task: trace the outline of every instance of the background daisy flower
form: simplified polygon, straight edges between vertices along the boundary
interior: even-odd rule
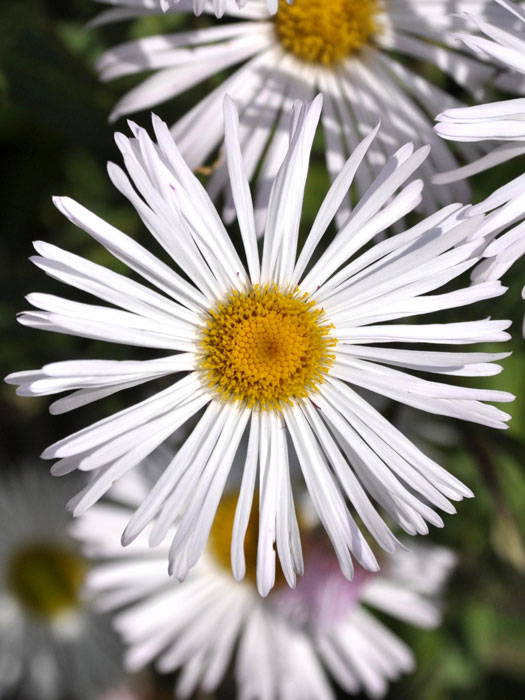
[[[67,697],[76,700],[92,700],[122,677],[121,646],[106,617],[97,614],[91,609],[84,591],[85,578],[90,566],[77,544],[68,534],[69,518],[62,506],[67,493],[71,494],[71,484],[53,483],[53,479],[35,468],[25,467],[0,479],[0,631],[0,692],[4,698],[9,691],[16,692],[16,697],[37,698],[44,700],[56,700]]]
[[[302,533],[306,555],[304,576],[298,579],[295,591],[285,586],[282,574],[268,599],[258,597],[254,580],[257,533],[256,517],[251,516],[246,537],[249,575],[241,585],[230,579],[228,553],[235,510],[235,494],[222,500],[209,543],[201,560],[183,585],[167,577],[165,567],[166,546],[150,551],[145,533],[124,550],[114,536],[132,514],[129,505],[103,503],[75,522],[75,533],[84,544],[87,553],[100,560],[89,575],[89,586],[102,611],[115,610],[115,625],[128,648],[126,659],[129,670],[138,670],[153,660],[159,673],[180,670],[174,694],[180,698],[189,697],[199,687],[206,693],[214,693],[231,663],[239,697],[329,700],[335,697],[329,677],[351,695],[363,691],[372,698],[384,697],[390,682],[413,670],[416,661],[409,647],[373,614],[373,609],[412,625],[430,630],[441,623],[440,595],[455,560],[449,549],[417,544],[412,551],[399,551],[385,559],[381,572],[373,574],[358,567],[352,583],[342,576],[336,559],[322,535],[305,529]]]
[[[454,173],[440,175],[435,178],[436,182],[450,181],[453,175],[457,179],[464,178],[517,156],[525,154],[525,122],[525,98],[519,98],[455,109],[448,109],[439,114],[436,118],[438,122],[433,129],[442,138],[461,142],[498,141],[510,142],[501,145],[478,161],[458,170]],[[507,73],[503,76],[507,82],[518,74],[523,76],[521,82],[525,92],[525,5],[518,4],[505,0],[493,0],[507,11],[508,16],[520,20],[516,31],[511,33],[506,28],[504,23],[493,24],[485,22],[482,17],[466,13],[466,17],[481,30],[482,36],[457,32],[454,37],[460,40],[475,54],[489,59],[499,67],[505,68]]]
[[[409,139],[418,145],[430,143],[433,150],[421,169],[425,178],[458,165],[450,150],[432,132],[432,120],[439,111],[463,104],[424,76],[434,66],[466,91],[477,96],[495,71],[484,61],[470,56],[456,44],[449,34],[462,23],[453,13],[469,10],[478,12],[485,18],[499,15],[491,0],[388,0],[296,0],[292,6],[282,1],[275,17],[268,17],[265,0],[253,0],[240,12],[233,0],[227,2],[225,14],[228,21],[125,43],[104,53],[97,64],[103,81],[148,71],[154,73],[125,95],[114,108],[112,119],[160,104],[216,75],[222,78],[224,70],[240,66],[189,111],[172,128],[182,154],[193,169],[206,163],[222,140],[223,126],[220,112],[224,94],[230,94],[240,110],[241,142],[249,179],[256,178],[258,185],[256,200],[256,229],[262,231],[270,186],[286,152],[290,109],[295,99],[311,99],[318,91],[324,95],[323,130],[327,169],[334,180],[346,159],[381,118],[384,127],[367,154],[366,162],[354,184],[361,197],[392,154]],[[447,186],[425,190],[420,207],[429,214],[438,206],[469,197],[468,186],[462,182],[451,188]],[[140,0],[118,0],[118,7],[100,15],[98,23],[158,12],[160,7]],[[222,191],[226,198],[224,216],[228,222],[235,212],[228,186],[227,169],[224,162],[215,168],[208,187],[213,199]],[[457,149],[464,158],[471,160],[485,152],[480,144],[459,144]],[[178,13],[192,12],[192,4],[181,2],[169,10]],[[339,224],[351,207],[346,194],[341,203]],[[511,32],[515,20],[502,11],[503,25]]]
[[[525,153],[525,97],[457,109],[450,109],[438,115],[435,132],[443,138],[456,141],[500,141],[504,142],[482,158],[454,171],[438,175],[433,179],[437,184],[453,182],[468,177]],[[484,254],[485,261],[474,270],[473,279],[479,281],[498,279],[525,253],[525,223],[522,210],[509,203],[514,199],[524,201],[525,173],[496,190],[492,195],[472,209],[472,214],[491,212],[498,221]],[[525,7],[505,0],[494,0],[507,10],[510,16],[516,17],[522,22],[520,35],[510,34],[498,25],[489,24],[474,16],[468,15],[479,27],[484,36],[461,34],[456,35],[473,51],[488,57],[511,72],[525,76]],[[491,242],[494,237],[518,219],[519,223]],[[522,293],[525,298],[525,286]]]
[[[444,383],[439,376],[490,376],[501,369],[492,362],[506,356],[500,353],[454,352],[400,348],[397,344],[461,345],[506,340],[508,321],[486,320],[444,323],[402,323],[405,319],[500,296],[505,290],[497,280],[432,295],[478,262],[485,239],[470,241],[484,217],[467,217],[468,207],[453,204],[380,244],[367,247],[376,235],[414,209],[421,200],[422,181],[407,183],[429,152],[406,144],[389,160],[343,227],[320,254],[317,249],[375,137],[376,129],[356,149],[329,190],[303,246],[299,247],[299,229],[309,155],[323,104],[320,97],[295,109],[289,150],[272,186],[261,254],[257,244],[251,195],[241,157],[237,114],[231,100],[225,100],[226,151],[245,261],[241,260],[204,189],[181,157],[165,124],[153,117],[156,145],[143,130],[133,125],[134,139],[116,135],[129,176],[115,164],[108,167],[113,184],[130,200],[152,235],[185,276],[73,200],[57,198],[59,209],[157,290],[51,245],[38,241],[35,264],[53,277],[112,305],[105,306],[82,303],[40,293],[27,297],[38,310],[22,313],[20,322],[29,326],[171,353],[151,360],[75,360],[47,365],[40,370],[15,373],[7,378],[24,397],[73,391],[50,406],[53,413],[61,413],[155,379],[165,378],[164,388],[124,410],[55,443],[42,456],[59,459],[51,471],[58,476],[78,469],[93,472],[94,478],[69,504],[75,516],[86,511],[119,479],[195,416],[196,424],[126,528],[122,542],[129,543],[155,518],[152,544],[160,543],[175,520],[180,520],[170,551],[170,571],[182,580],[200,558],[243,434],[248,434],[234,537],[233,571],[240,580],[245,572],[242,543],[257,480],[260,500],[260,535],[257,574],[259,590],[266,595],[275,581],[276,547],[287,582],[293,586],[303,564],[289,471],[290,453],[295,453],[320,520],[330,537],[345,575],[353,576],[352,554],[365,569],[377,570],[377,560],[347,505],[346,498],[381,547],[393,552],[398,542],[373,505],[373,500],[409,534],[428,533],[427,521],[439,527],[444,523],[434,508],[455,512],[451,501],[472,495],[468,488],[426,456],[360,395],[362,388],[422,410],[502,429],[509,416],[485,401],[511,401],[511,393]],[[437,375],[438,381],[414,375],[412,371]]]

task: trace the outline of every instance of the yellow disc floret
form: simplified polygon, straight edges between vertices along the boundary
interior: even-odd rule
[[[28,545],[15,552],[8,562],[6,569],[7,585],[20,604],[27,612],[40,617],[51,619],[76,608],[80,603],[79,593],[87,571],[87,563],[82,557],[73,551],[54,544],[39,543],[32,545]]]
[[[235,291],[212,311],[203,331],[201,342],[201,366],[206,382],[226,400],[241,401],[249,407],[264,410],[281,410],[284,405],[293,405],[294,401],[306,398],[318,389],[334,360],[330,350],[338,342],[331,335],[332,326],[324,320],[324,311],[297,290],[281,291],[275,285],[256,286],[243,294]]]
[[[337,63],[358,50],[377,32],[376,17],[380,4],[379,0],[295,0],[291,6],[284,0],[280,0],[279,9],[275,19],[275,27],[279,40],[286,49],[304,61],[331,65]]]
[[[231,546],[233,527],[238,495],[238,490],[223,495],[217,510],[208,541],[208,548],[216,564],[231,574]],[[246,569],[245,578],[251,584],[256,585],[257,555],[259,532],[258,516],[259,512],[259,498],[255,492],[248,525],[243,543]],[[276,561],[276,570],[275,587],[279,586],[286,581],[280,565]]]
[[[208,542],[209,549],[216,563],[229,572],[231,571],[230,556],[233,525],[238,495],[237,491],[223,496],[218,507]],[[258,538],[258,520],[257,516],[259,509],[258,498],[255,496],[244,541],[244,547],[246,567],[246,578],[255,585],[256,579],[256,565]]]

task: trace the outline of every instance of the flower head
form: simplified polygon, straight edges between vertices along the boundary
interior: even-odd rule
[[[184,425],[193,427],[126,528],[123,539],[127,545],[154,519],[153,544],[161,542],[175,521],[179,524],[170,549],[170,571],[182,580],[202,553],[235,458],[242,460],[242,476],[233,536],[232,565],[237,579],[245,575],[243,541],[258,479],[260,522],[257,565],[258,589],[266,595],[276,579],[276,548],[285,578],[292,587],[303,566],[289,465],[294,454],[320,520],[330,537],[345,576],[353,576],[352,554],[365,569],[377,570],[378,564],[345,499],[384,550],[393,551],[399,544],[375,508],[379,505],[409,534],[427,533],[427,523],[444,524],[434,508],[454,513],[452,501],[471,495],[471,491],[420,451],[359,394],[366,389],[422,410],[501,428],[509,416],[485,401],[512,401],[510,393],[445,384],[439,376],[484,376],[500,371],[492,362],[505,354],[408,349],[411,344],[456,345],[505,340],[507,322],[488,320],[447,323],[390,323],[499,296],[504,290],[498,281],[432,294],[479,261],[485,238],[470,239],[483,224],[483,217],[468,217],[468,207],[453,204],[399,234],[370,247],[374,237],[416,207],[421,199],[422,181],[405,183],[425,160],[429,149],[406,144],[389,160],[334,238],[326,232],[373,142],[377,129],[358,145],[330,189],[299,252],[299,228],[309,156],[321,110],[321,98],[295,107],[289,150],[271,188],[267,222],[261,252],[256,239],[253,205],[241,156],[237,114],[231,100],[225,100],[227,162],[243,247],[241,259],[206,193],[180,155],[166,125],[154,116],[155,144],[144,130],[132,125],[134,139],[116,135],[130,177],[114,164],[108,168],[113,183],[132,203],[157,242],[183,273],[177,272],[133,240],[70,199],[57,198],[58,208],[146,281],[145,285],[48,244],[37,242],[35,264],[53,277],[111,304],[104,306],[70,301],[43,293],[28,296],[38,310],[21,314],[20,321],[28,326],[164,351],[162,356],[140,361],[72,360],[9,376],[22,396],[74,392],[51,405],[57,414],[151,380],[172,377],[172,382],[143,401],[57,442],[42,455],[60,460],[51,469],[57,476],[79,469],[95,476],[69,506],[77,516],[87,510],[118,480]],[[438,375],[438,381],[411,375],[410,370]]]
[[[83,585],[90,565],[68,533],[69,519],[63,509],[63,500],[69,489],[64,482],[57,486],[48,475],[27,467],[15,475],[3,475],[0,486],[0,624],[0,686],[3,692],[14,687],[24,696],[52,700],[65,697],[82,700],[92,697],[121,678],[121,651],[118,640],[110,628],[108,619],[96,614],[90,609]]]
[[[84,542],[87,553],[97,557],[99,564],[90,572],[89,587],[102,610],[115,610],[115,625],[128,648],[126,660],[130,670],[137,670],[153,660],[159,672],[179,671],[176,697],[189,697],[199,685],[205,692],[215,692],[232,660],[239,697],[334,699],[329,676],[352,695],[362,690],[375,699],[384,696],[391,681],[414,669],[414,658],[408,646],[382,622],[376,618],[371,608],[418,627],[434,628],[442,619],[439,597],[455,560],[450,550],[417,543],[412,551],[399,551],[385,559],[381,573],[369,573],[358,566],[352,583],[343,577],[333,552],[326,547],[325,537],[313,529],[304,529],[305,570],[294,591],[283,584],[283,576],[267,599],[260,599],[250,577],[241,585],[231,579],[223,551],[228,549],[236,498],[226,497],[221,503],[208,548],[186,582],[179,584],[165,575],[165,547],[149,552],[145,533],[124,551],[112,535],[130,518],[129,505],[101,503],[75,522],[75,534]],[[252,516],[247,533],[247,542],[257,541],[257,519]],[[247,551],[248,569],[255,569],[249,558],[256,550]]]
[[[491,16],[489,0],[433,0],[429,3],[416,0],[295,0],[292,5],[280,0],[278,13],[269,18],[265,0],[251,0],[241,11],[232,0],[227,0],[223,22],[163,36],[154,36],[127,43],[105,52],[97,65],[103,81],[143,72],[153,73],[121,99],[113,111],[112,119],[158,105],[223,70],[236,67],[235,71],[174,125],[173,132],[182,154],[193,169],[206,164],[219,145],[223,134],[220,111],[224,95],[228,93],[240,107],[241,140],[248,178],[256,180],[256,231],[262,233],[270,188],[268,184],[277,172],[285,154],[291,107],[295,99],[311,99],[316,92],[324,94],[323,126],[327,168],[332,182],[357,143],[383,119],[383,128],[366,155],[367,167],[363,167],[355,182],[356,193],[361,197],[391,155],[409,140],[418,145],[430,143],[433,148],[423,167],[426,177],[457,166],[456,160],[445,144],[432,132],[433,116],[444,109],[463,105],[416,71],[415,65],[433,64],[465,90],[477,96],[495,72],[485,61],[470,57],[449,35],[462,24],[456,13],[469,9],[479,11],[484,18]],[[468,186],[463,182],[453,187],[442,187],[425,193],[419,206],[429,214],[439,206],[468,197]],[[228,187],[226,163],[219,159],[207,186],[212,197],[225,193],[224,218],[229,221],[235,212]],[[117,0],[118,7],[100,15],[99,23],[160,10],[145,0]],[[456,148],[466,158],[483,154],[486,148],[481,144]],[[348,195],[342,200],[338,220],[341,225],[352,206]],[[191,11],[191,5],[181,3],[169,9],[181,13]],[[413,67],[398,59],[398,53],[413,61]]]
[[[227,401],[239,401],[251,408],[280,410],[283,405],[293,405],[294,400],[306,399],[318,390],[335,359],[332,350],[338,341],[331,334],[332,327],[324,318],[324,311],[318,308],[306,293],[301,294],[298,290],[281,290],[275,285],[255,285],[243,293],[234,292],[210,312],[210,317],[203,330],[200,346],[202,355],[200,365],[210,388],[218,392]]]

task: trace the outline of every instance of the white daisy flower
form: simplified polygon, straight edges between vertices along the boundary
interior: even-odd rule
[[[198,688],[213,694],[232,662],[239,698],[303,700],[327,700],[335,697],[330,678],[351,694],[364,690],[372,698],[384,697],[390,682],[413,670],[415,663],[411,649],[370,611],[370,607],[418,627],[433,628],[441,621],[441,607],[437,599],[454,564],[453,554],[444,548],[416,545],[413,551],[399,551],[385,559],[381,573],[371,573],[357,567],[352,583],[342,576],[337,562],[320,533],[303,532],[306,555],[304,576],[298,579],[295,591],[285,586],[281,575],[274,590],[265,600],[259,597],[254,584],[257,529],[252,516],[246,536],[248,576],[241,585],[230,577],[228,555],[236,498],[231,495],[222,500],[206,552],[183,585],[167,577],[165,567],[166,546],[150,551],[145,533],[125,550],[113,537],[132,514],[127,506],[100,504],[75,523],[75,534],[85,543],[86,551],[102,562],[91,571],[88,583],[102,610],[116,610],[115,625],[128,648],[126,659],[129,670],[138,670],[153,660],[160,673],[179,671],[175,697],[187,698]]]
[[[0,648],[0,696],[5,697],[9,690],[17,689],[21,697],[49,700],[67,697],[76,700],[92,699],[122,676],[121,646],[107,619],[91,610],[82,591],[89,566],[88,561],[68,533],[69,519],[63,508],[64,497],[72,490],[64,483],[56,485],[47,473],[27,468],[14,475],[2,475],[0,486]]]
[[[484,140],[504,142],[482,158],[464,167],[434,177],[436,184],[449,183],[468,177],[525,153],[525,97],[474,106],[467,108],[447,110],[438,116],[435,131],[445,139],[470,142]],[[474,282],[498,279],[525,253],[525,223],[522,211],[514,205],[524,198],[525,173],[497,190],[486,200],[472,209],[473,215],[494,211],[493,217],[498,217],[498,223],[489,239],[490,244],[484,252],[485,261],[475,269],[473,276]],[[519,35],[505,31],[501,26],[486,23],[480,18],[469,15],[485,36],[462,34],[457,35],[472,51],[483,54],[511,71],[525,75],[525,5],[502,0],[494,0],[507,10],[510,16],[518,18],[521,22],[521,31]],[[517,226],[512,227],[494,241],[490,241],[510,224],[520,221]],[[525,78],[522,86],[525,93]],[[525,299],[525,286],[522,293]]]
[[[231,100],[225,100],[227,162],[246,263],[238,254],[206,192],[182,158],[164,122],[153,116],[157,144],[133,124],[134,139],[116,134],[129,176],[112,163],[108,171],[115,186],[129,199],[154,237],[185,277],[130,238],[69,198],[56,198],[56,207],[158,291],[47,243],[37,242],[35,264],[51,276],[112,305],[83,304],[47,294],[30,294],[28,300],[38,309],[20,314],[21,323],[36,328],[168,352],[165,356],[143,361],[82,360],[53,363],[35,371],[17,372],[6,379],[24,396],[74,392],[52,404],[51,412],[61,413],[149,380],[172,377],[171,383],[139,403],[55,443],[43,452],[44,459],[59,458],[51,471],[58,476],[77,469],[94,472],[93,480],[69,505],[75,516],[86,511],[117,481],[191,419],[198,417],[196,425],[126,528],[122,541],[127,545],[155,518],[152,544],[160,543],[176,519],[180,523],[170,550],[170,571],[182,580],[203,551],[228,475],[244,434],[248,435],[234,538],[233,570],[239,580],[244,576],[243,537],[258,475],[261,521],[257,576],[260,593],[267,594],[275,581],[275,543],[285,576],[291,586],[303,566],[289,470],[290,453],[295,453],[316,510],[333,543],[345,576],[353,576],[352,554],[366,569],[375,570],[378,564],[347,505],[347,500],[381,547],[393,552],[398,542],[375,509],[374,500],[409,534],[428,533],[427,522],[443,526],[435,507],[453,514],[451,501],[472,495],[468,488],[427,457],[359,395],[360,387],[425,411],[502,429],[510,416],[485,401],[510,401],[515,397],[505,392],[456,385],[412,375],[410,371],[453,376],[485,376],[501,370],[493,362],[506,356],[500,353],[448,352],[392,347],[397,344],[459,345],[508,340],[508,322],[489,319],[447,323],[387,323],[469,304],[501,295],[504,289],[498,280],[432,295],[478,262],[485,240],[469,240],[483,223],[483,217],[467,217],[468,207],[450,205],[405,231],[370,248],[370,241],[419,205],[423,191],[420,179],[404,185],[426,158],[429,149],[404,145],[385,165],[337,235],[326,240],[328,228],[374,140],[377,128],[356,147],[329,191],[299,253],[299,226],[310,152],[323,104],[321,97],[295,108],[289,150],[273,183],[261,255],[256,240],[252,200],[241,157],[237,114]]]
[[[286,152],[289,112],[294,99],[311,99],[317,91],[324,95],[323,129],[328,172],[333,181],[361,138],[369,134],[380,118],[384,128],[371,148],[354,186],[361,197],[391,155],[408,140],[420,145],[430,143],[433,148],[421,171],[426,177],[456,167],[456,160],[447,146],[431,131],[434,116],[445,108],[461,106],[459,101],[427,80],[415,67],[419,63],[436,66],[465,90],[477,96],[496,71],[484,61],[473,58],[450,38],[450,32],[461,26],[461,20],[450,13],[469,9],[491,17],[491,0],[297,0],[290,6],[282,0],[277,15],[269,18],[265,0],[253,0],[240,12],[233,0],[228,0],[225,13],[230,21],[171,34],[140,39],[109,50],[101,58],[97,66],[103,81],[146,71],[154,73],[121,99],[112,113],[112,119],[156,105],[177,96],[206,79],[234,66],[241,66],[175,124],[172,131],[182,153],[192,169],[205,164],[220,143],[223,131],[220,110],[226,91],[234,99],[240,110],[242,148],[249,179],[257,177],[256,229],[262,231],[271,182]],[[100,15],[100,23],[159,12],[158,0],[110,0],[120,6]],[[445,204],[470,197],[466,183],[425,191],[421,208],[428,213]],[[222,162],[209,181],[209,191],[213,199],[223,191],[226,198],[224,216],[227,223],[235,215],[228,187],[226,167]],[[486,152],[481,144],[458,145],[459,152],[470,160]],[[192,3],[183,0],[171,8],[173,12],[192,12]],[[344,196],[339,224],[350,209],[350,199]],[[414,68],[396,58],[399,53],[413,63]],[[505,25],[512,25],[504,15]]]

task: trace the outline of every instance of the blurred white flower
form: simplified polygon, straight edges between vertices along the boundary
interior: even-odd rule
[[[438,184],[448,184],[470,176],[525,153],[525,97],[458,109],[450,109],[438,115],[435,130],[442,138],[463,142],[471,142],[484,140],[505,142],[480,159],[464,167],[436,176],[433,180]],[[520,203],[525,201],[525,173],[495,191],[492,195],[472,209],[472,215],[493,211],[493,232],[487,240],[489,244],[484,253],[486,260],[474,270],[473,277],[474,282],[499,279],[525,252],[525,223]],[[474,52],[484,55],[513,73],[525,74],[525,3],[518,4],[505,0],[494,0],[507,10],[510,16],[518,18],[521,22],[520,31],[510,32],[499,25],[488,24],[479,17],[468,15],[477,25],[485,36],[462,34],[456,35]],[[512,227],[493,241],[495,236],[518,221],[518,225]],[[504,206],[515,199],[514,207]],[[522,89],[525,93],[525,76],[522,81]],[[525,286],[522,293],[525,299]]]
[[[352,695],[362,690],[375,699],[384,696],[391,681],[414,669],[414,657],[407,645],[371,612],[370,607],[423,629],[438,626],[442,616],[438,598],[455,560],[450,550],[416,543],[413,551],[399,551],[385,558],[381,573],[369,573],[358,566],[352,583],[344,578],[323,534],[305,530],[302,535],[306,553],[304,576],[298,579],[295,591],[283,584],[283,575],[267,599],[260,599],[253,583],[257,519],[253,513],[246,536],[248,576],[241,585],[232,580],[227,569],[231,529],[233,524],[236,498],[230,495],[221,502],[208,547],[187,581],[181,584],[167,577],[165,568],[166,546],[150,551],[145,533],[124,550],[114,536],[132,514],[127,505],[100,504],[75,522],[75,533],[84,543],[87,551],[101,562],[90,572],[88,584],[103,611],[116,610],[115,625],[128,647],[126,659],[130,671],[139,669],[153,660],[160,673],[180,670],[175,695],[180,698],[189,697],[197,687],[213,694],[231,663],[240,698],[303,700],[329,700],[335,697],[329,676]]]
[[[251,0],[241,11],[232,0],[227,0],[225,13],[229,21],[125,43],[104,53],[97,66],[103,81],[137,73],[154,72],[119,101],[112,114],[112,119],[152,107],[177,96],[205,80],[235,66],[240,66],[176,123],[172,130],[182,154],[193,170],[207,161],[222,139],[223,127],[220,111],[224,95],[228,93],[240,108],[241,142],[249,180],[257,179],[256,230],[262,232],[270,186],[286,152],[290,109],[295,99],[311,99],[317,91],[324,95],[323,128],[327,167],[332,181],[359,142],[381,119],[384,127],[367,154],[366,163],[354,182],[358,197],[363,195],[374,177],[398,148],[409,140],[418,145],[430,143],[433,148],[421,171],[426,177],[456,167],[456,160],[448,147],[432,132],[432,119],[441,110],[463,104],[427,79],[418,66],[423,66],[427,75],[432,64],[471,94],[478,96],[495,72],[485,61],[470,57],[449,35],[462,24],[456,14],[463,10],[478,11],[484,18],[502,17],[506,27],[514,24],[489,0],[325,0],[297,0],[290,6],[282,0],[277,14],[269,18],[265,0]],[[100,15],[96,24],[160,12],[159,0],[110,0],[115,7]],[[454,186],[426,190],[419,207],[431,214],[438,206],[469,198],[468,186],[463,181]],[[229,223],[235,212],[228,186],[226,167],[223,161],[213,174],[207,186],[213,199],[223,191],[226,197],[224,220]],[[470,160],[485,152],[483,145],[463,144],[456,150]],[[179,13],[193,12],[189,0],[183,0],[169,9]],[[350,196],[342,198],[339,224],[351,208]]]
[[[82,589],[89,566],[77,543],[68,534],[69,518],[63,508],[64,497],[72,490],[63,483],[57,483],[46,473],[28,467],[0,477],[0,695],[4,697],[10,689],[15,690],[23,697],[50,700],[67,697],[73,700],[95,699],[101,691],[120,679],[123,674],[121,663],[122,648],[106,617],[92,611]]]
[[[217,17],[222,17],[226,8],[227,0],[193,0],[193,8],[195,13],[199,15],[205,10],[206,6],[214,12]],[[181,1],[179,0],[159,0],[161,9],[165,12]],[[271,14],[275,14],[278,8],[279,0],[266,0],[268,10]],[[253,2],[253,0],[234,0],[239,8],[243,8],[248,2]],[[289,4],[293,4],[294,0],[285,0]],[[147,6],[147,0],[146,1],[146,8]]]
[[[332,542],[345,576],[353,577],[352,553],[364,568],[377,570],[377,561],[348,507],[347,498],[366,527],[384,550],[393,552],[398,544],[370,498],[409,534],[427,534],[429,524],[444,525],[434,507],[454,514],[452,502],[472,495],[469,489],[424,454],[357,393],[363,388],[424,411],[503,428],[509,416],[485,401],[512,401],[511,393],[444,383],[440,376],[488,376],[501,370],[494,362],[506,354],[403,349],[390,344],[458,345],[507,340],[508,322],[489,319],[448,323],[387,323],[471,304],[501,295],[505,289],[497,281],[431,294],[478,262],[485,239],[470,240],[483,223],[483,217],[468,217],[468,207],[453,204],[410,228],[370,248],[370,241],[415,208],[421,199],[422,181],[406,182],[425,160],[429,149],[406,144],[386,164],[338,233],[317,249],[374,140],[377,128],[357,146],[329,191],[299,253],[299,228],[310,152],[322,108],[321,98],[295,107],[289,150],[272,186],[261,255],[256,240],[252,200],[241,156],[237,114],[230,99],[225,100],[226,151],[231,185],[244,249],[242,261],[204,189],[184,162],[165,124],[153,117],[157,143],[133,124],[134,139],[116,135],[131,181],[117,165],[108,166],[112,182],[130,200],[155,239],[187,277],[182,276],[130,238],[70,199],[57,198],[59,209],[159,291],[51,245],[38,241],[35,264],[53,277],[109,303],[111,307],[81,303],[46,294],[30,294],[29,300],[38,310],[20,314],[21,323],[35,328],[170,352],[168,356],[142,361],[82,360],[49,364],[40,370],[16,373],[7,378],[23,397],[74,391],[50,407],[57,414],[145,382],[176,375],[176,379],[143,401],[55,443],[44,452],[44,458],[60,458],[51,471],[58,476],[77,469],[93,472],[93,479],[69,504],[75,516],[86,511],[119,479],[195,416],[197,423],[125,529],[122,542],[129,543],[155,518],[153,545],[161,542],[174,522],[180,522],[170,550],[170,571],[182,580],[201,555],[236,454],[240,452],[244,463],[234,538],[233,572],[240,580],[246,571],[241,546],[258,476],[261,519],[257,577],[260,593],[267,594],[275,582],[276,547],[286,579],[292,587],[303,562],[289,470],[290,453],[295,453],[317,513]],[[411,375],[410,370],[438,375],[438,382]]]

